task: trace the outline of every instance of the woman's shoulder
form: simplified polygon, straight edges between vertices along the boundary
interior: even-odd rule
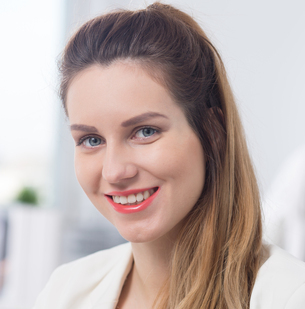
[[[86,274],[86,276],[82,279],[91,278],[90,274],[98,274],[100,278],[107,274],[114,266],[123,261],[126,260],[126,261],[130,259],[131,251],[131,247],[130,243],[125,243],[109,249],[99,251],[84,257],[78,259],[68,263],[63,264],[56,269],[51,276],[50,280],[56,277],[61,280],[62,278],[66,278],[71,276],[76,277]]]
[[[260,271],[264,272],[268,271],[271,272],[275,272],[279,276],[283,276],[287,279],[290,279],[294,281],[298,280],[305,281],[305,263],[291,255],[287,252],[277,246],[270,244],[265,243],[263,246],[263,250],[265,251],[266,259],[264,263],[261,267]]]
[[[131,244],[127,242],[127,243],[122,244],[108,249],[102,250],[86,256],[73,261],[62,265],[57,268],[56,272],[71,272],[69,271],[78,272],[83,272],[87,273],[91,270],[96,272],[97,267],[101,267],[100,269],[105,271],[113,265],[117,264],[121,260],[125,258],[129,259],[132,251],[131,248]]]
[[[277,246],[267,244],[263,244],[264,258],[264,262],[260,268],[252,294],[250,309],[257,309],[274,308],[281,309],[301,309],[305,308],[305,263],[297,259]]]
[[[74,261],[59,266],[52,274],[46,286],[39,296],[36,303],[35,309],[46,308],[91,308],[91,304],[97,301],[101,295],[107,291],[107,296],[111,298],[111,294],[115,296],[125,275],[131,266],[132,262],[132,251],[130,242],[109,249],[100,251]],[[111,284],[111,290],[107,287]]]

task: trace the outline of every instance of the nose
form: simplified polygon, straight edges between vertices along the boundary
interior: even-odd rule
[[[122,146],[121,147],[117,147],[113,145],[108,144],[105,155],[103,159],[102,175],[103,179],[112,184],[117,184],[127,180],[131,179],[137,175],[138,171],[137,167],[133,159],[132,153]]]

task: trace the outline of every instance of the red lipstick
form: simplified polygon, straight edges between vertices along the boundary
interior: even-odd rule
[[[151,189],[152,188],[146,189],[141,189],[131,190],[120,192],[111,192],[106,195],[105,196],[107,200],[117,212],[125,214],[136,213],[134,212],[139,212],[147,208],[152,202],[158,194],[160,191],[160,187],[158,187],[157,191],[153,193],[150,197],[138,204],[134,205],[124,205],[117,203],[115,203],[111,197],[107,195],[110,195],[127,196],[131,194],[135,194],[141,192]]]

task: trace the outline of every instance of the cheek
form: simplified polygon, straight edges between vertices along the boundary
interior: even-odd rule
[[[99,162],[99,160],[95,160],[93,156],[88,160],[89,159],[84,156],[80,154],[76,154],[75,157],[75,170],[77,179],[83,189],[87,195],[97,193],[99,189],[100,178],[101,174],[101,168]]]
[[[196,135],[191,134],[177,143],[178,138],[173,138],[161,144],[142,155],[141,161],[143,165],[146,164],[147,169],[155,176],[163,180],[172,185],[173,194],[177,197],[180,196],[185,198],[194,197],[199,198],[200,195],[203,188],[205,176],[205,159],[202,147]]]
[[[201,194],[204,185],[205,175],[205,160],[202,147],[200,143],[197,139],[193,137],[192,139],[189,139],[185,146],[186,147],[181,148],[175,152],[175,160],[172,169],[175,176],[176,184],[178,188],[176,191],[177,199],[186,202],[191,208],[196,203]]]

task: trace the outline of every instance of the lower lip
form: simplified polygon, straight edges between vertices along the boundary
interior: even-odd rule
[[[112,198],[106,195],[105,196],[108,201],[116,211],[120,213],[127,214],[139,212],[145,210],[152,202],[158,194],[160,192],[160,188],[159,186],[158,190],[147,199],[140,203],[135,205],[125,205],[119,204],[114,202]]]

